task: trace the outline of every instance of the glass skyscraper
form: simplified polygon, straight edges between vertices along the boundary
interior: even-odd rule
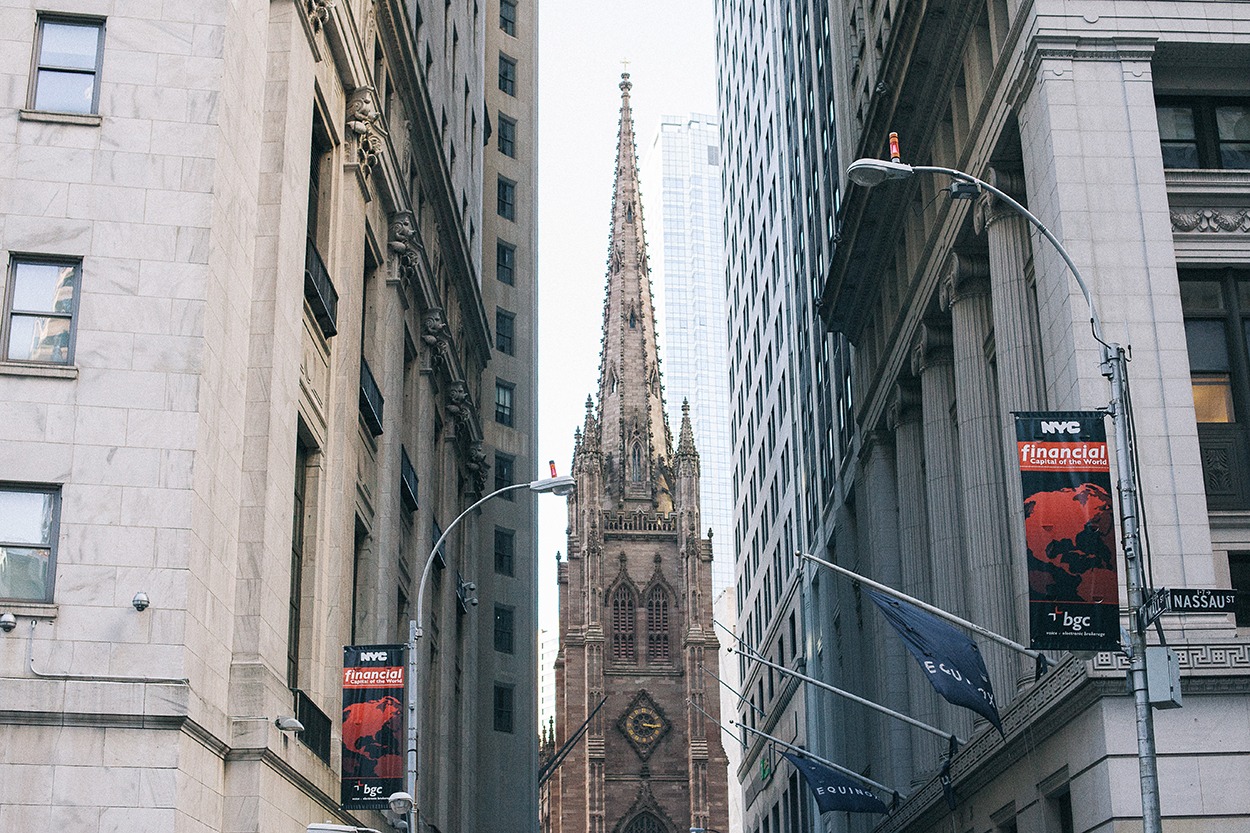
[[[701,466],[700,492],[703,521],[713,530],[713,596],[717,596],[734,582],[732,472],[729,420],[730,405],[723,256],[722,199],[718,121],[710,115],[691,114],[687,117],[664,116],[649,152],[646,169],[662,176],[659,187],[644,188],[648,228],[653,240],[652,263],[660,289],[661,327],[665,359],[664,373],[669,425],[681,425],[681,402],[687,399]]]

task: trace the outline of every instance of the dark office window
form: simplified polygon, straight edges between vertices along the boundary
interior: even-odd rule
[[[494,688],[494,730],[502,732],[513,733],[514,691],[514,686],[495,683]]]
[[[516,314],[497,308],[496,315],[496,349],[505,354],[514,355],[515,319]]]
[[[514,245],[498,240],[497,245],[496,272],[497,280],[504,284],[515,285],[515,269],[516,249]]]
[[[1250,627],[1250,552],[1231,552],[1228,557],[1232,590],[1239,592],[1234,603],[1235,620],[1238,627]]]
[[[494,531],[494,544],[495,572],[503,575],[514,576],[515,536],[515,531],[510,529],[496,527]]]
[[[495,489],[498,490],[514,484],[513,473],[515,458],[509,455],[497,451],[495,455]],[[508,492],[501,496],[507,499],[512,500],[512,493]]]
[[[516,23],[517,5],[515,0],[501,0],[500,7],[500,29],[510,36],[516,36]]]
[[[1208,503],[1211,509],[1250,509],[1250,390],[1250,272],[1229,270],[1187,270],[1181,273],[1180,288],[1193,395]]]
[[[509,220],[515,220],[516,200],[516,183],[501,176],[497,180],[497,212],[499,216]]]
[[[1157,102],[1157,116],[1165,168],[1250,169],[1250,98],[1192,97],[1160,98]]]
[[[500,152],[510,157],[516,157],[515,144],[517,123],[515,120],[500,114],[498,122],[498,148]]]
[[[287,670],[287,684],[290,689],[299,689],[299,668],[302,616],[302,585],[305,542],[305,523],[308,480],[308,468],[312,449],[297,439],[294,475],[294,500],[293,504],[288,623]]]
[[[495,394],[495,421],[501,425],[510,426],[514,425],[514,401],[515,385],[497,380]]]
[[[514,653],[514,608],[500,605],[495,605],[494,622],[494,647],[496,651],[509,654]]]
[[[517,61],[500,53],[499,57],[499,89],[508,95],[515,96],[516,81],[517,75]]]
[[[103,21],[77,18],[48,17],[40,16],[38,23],[35,70],[29,97],[30,106],[35,110],[78,114],[93,114],[98,113],[99,85],[104,27]]]

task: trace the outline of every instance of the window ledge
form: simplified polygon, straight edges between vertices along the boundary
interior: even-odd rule
[[[51,365],[4,361],[0,361],[0,376],[21,376],[51,378],[76,379],[78,375],[78,367],[71,365]]]
[[[44,619],[51,620],[57,617],[59,606],[53,603],[44,603],[25,600],[4,601],[0,599],[0,612],[10,613],[19,618]]]
[[[100,114],[80,114],[22,109],[18,112],[21,120],[30,121],[95,126],[99,126],[103,120]]]

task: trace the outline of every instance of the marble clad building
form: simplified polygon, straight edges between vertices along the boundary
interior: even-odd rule
[[[593,714],[587,733],[552,778],[551,829],[557,833],[678,833],[691,827],[726,828],[726,761],[715,719],[719,712],[717,685],[701,669],[716,662],[718,642],[712,630],[711,546],[700,523],[699,461],[688,411],[684,409],[676,451],[665,414],[630,101],[631,82],[626,72],[621,81],[622,100],[609,248],[598,405],[588,398],[585,422],[576,437],[573,468],[578,490],[569,504],[568,559],[559,565],[561,647],[556,661],[557,689],[556,744],[561,745]]]
[[[0,544],[0,609],[16,626],[0,635],[0,830],[258,831],[296,833],[316,821],[388,829],[381,812],[339,810],[342,645],[403,642],[419,574],[434,538],[471,500],[503,483],[533,478],[532,404],[517,412],[508,433],[494,429],[496,306],[529,310],[525,299],[498,293],[487,311],[483,251],[496,249],[495,215],[506,218],[519,253],[512,282],[532,294],[532,152],[509,162],[510,202],[483,180],[489,128],[507,108],[518,145],[533,133],[533,6],[392,0],[240,0],[228,3],[0,0]],[[525,605],[532,594],[532,498],[524,494],[502,512],[466,521],[443,549],[430,586],[422,647],[420,830],[490,830],[489,818],[538,818],[535,796],[480,777],[479,758],[492,755],[507,773],[535,773],[534,699],[499,693],[533,691],[535,645],[518,633],[513,654],[492,608]],[[509,352],[505,377],[532,403],[532,349]],[[477,544],[509,529],[517,549],[502,554]],[[296,716],[304,731],[287,735],[274,722]],[[514,337],[527,346],[533,329],[521,319]],[[505,109],[486,88],[515,98]],[[508,576],[486,582],[510,558]]]

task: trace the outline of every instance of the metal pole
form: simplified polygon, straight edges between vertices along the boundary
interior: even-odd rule
[[[531,483],[520,483],[503,487],[477,500],[457,516],[442,533],[433,546],[422,571],[417,593],[415,618],[410,620],[407,646],[408,660],[408,706],[406,783],[408,792],[412,797],[413,805],[408,814],[408,833],[417,833],[416,820],[418,813],[417,781],[419,725],[422,712],[418,707],[419,692],[418,671],[419,667],[417,646],[423,632],[424,593],[435,557],[450,532],[465,517],[483,503],[505,492],[531,487]]]
[[[1129,681],[1134,694],[1143,818],[1143,833],[1162,833],[1161,814],[1153,718],[1147,689],[1146,672],[1146,632],[1139,615],[1143,600],[1143,582],[1136,500],[1136,476],[1130,439],[1125,352],[1121,345],[1105,340],[1090,291],[1069,253],[1051,231],[1023,205],[999,189],[966,172],[938,166],[908,166],[913,171],[944,174],[959,180],[976,184],[980,188],[993,194],[1025,218],[1050,242],[1069,268],[1089,307],[1091,326],[1095,339],[1103,346],[1102,374],[1110,379],[1112,398],[1109,410],[1113,419],[1115,437],[1122,534],[1126,561],[1126,581],[1130,611]]]
[[[1143,603],[1143,572],[1141,563],[1134,462],[1130,434],[1124,349],[1117,344],[1106,349],[1104,374],[1110,377],[1112,392],[1111,410],[1115,432],[1118,479],[1123,538],[1127,569],[1126,581],[1129,599],[1131,647],[1129,653],[1129,673],[1135,704],[1143,820],[1143,833],[1162,833],[1161,812],[1153,715],[1147,687],[1146,652],[1146,630],[1144,620],[1138,615]]]
[[[730,720],[730,723],[754,734],[774,742],[852,778],[868,785],[892,794],[899,794],[895,790],[847,768],[820,757],[805,749],[794,745],[772,735],[753,728],[737,721]]]
[[[803,552],[795,552],[800,559],[808,560],[851,578],[881,592],[909,603],[919,608],[1035,659],[1044,658],[1041,652],[1026,647],[1019,643],[970,621],[883,584],[874,581],[843,567]]]
[[[906,715],[817,679],[774,663],[755,653],[750,656],[755,661],[775,669],[785,675],[792,676],[806,682],[904,722],[948,740],[953,737],[961,745],[966,742],[956,736]],[[730,654],[739,649],[729,648]]]

